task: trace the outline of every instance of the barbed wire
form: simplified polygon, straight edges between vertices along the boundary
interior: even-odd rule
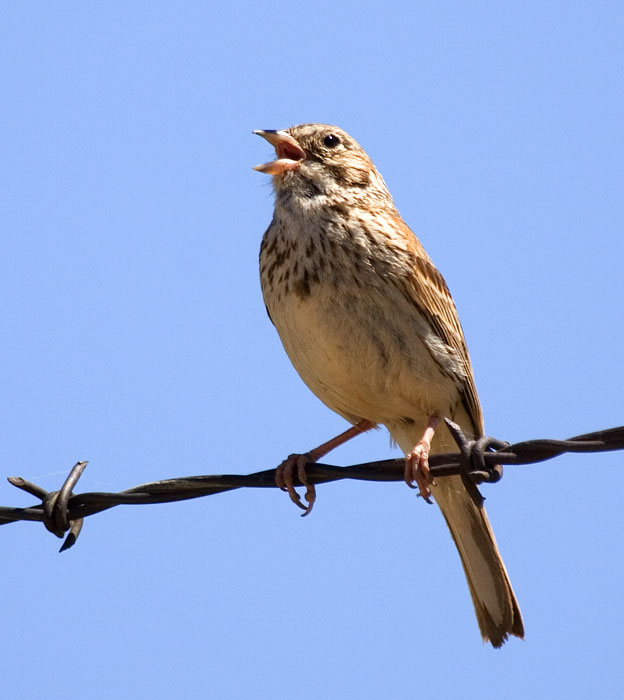
[[[246,475],[230,474],[180,477],[147,483],[116,493],[100,492],[72,493],[88,462],[80,461],[73,468],[59,491],[50,492],[20,477],[9,477],[8,481],[14,486],[40,499],[41,503],[28,508],[0,507],[0,525],[21,521],[42,522],[49,531],[61,539],[68,533],[60,551],[64,551],[74,545],[81,530],[84,518],[120,505],[137,505],[174,502],[202,497],[241,488],[276,488],[274,468]],[[624,426],[588,433],[564,440],[550,439],[534,439],[513,444],[490,437],[483,437],[476,440],[467,439],[457,424],[444,419],[459,448],[459,452],[430,455],[429,462],[432,476],[439,478],[459,474],[474,500],[480,504],[483,500],[476,485],[482,483],[494,483],[502,479],[503,465],[523,465],[545,461],[565,453],[616,451],[624,449]],[[319,484],[346,479],[385,482],[404,480],[405,459],[399,458],[352,465],[346,467],[310,462],[306,468],[309,483]],[[295,477],[294,485],[302,485]]]

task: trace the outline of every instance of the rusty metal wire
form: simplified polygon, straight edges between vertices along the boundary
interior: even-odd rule
[[[41,503],[28,508],[0,507],[0,525],[18,521],[41,521],[47,529],[61,539],[68,533],[60,551],[64,551],[75,544],[85,518],[116,506],[164,503],[192,499],[240,488],[275,488],[275,468],[246,475],[213,475],[181,477],[143,484],[118,493],[94,492],[74,494],[73,490],[87,464],[84,460],[74,466],[60,490],[49,492],[38,486],[19,477],[9,477],[8,482],[40,499]],[[521,465],[541,462],[568,452],[600,452],[624,449],[624,426],[581,435],[566,440],[538,439],[511,444],[491,437],[483,437],[477,440],[468,440],[457,425],[445,418],[450,431],[458,445],[460,452],[431,455],[429,460],[432,475],[437,478],[460,474],[475,501],[479,503],[483,500],[476,486],[480,483],[495,483],[502,478],[502,464]],[[404,477],[404,459],[399,458],[341,467],[327,464],[311,463],[306,468],[309,482],[319,484],[344,479],[375,481],[401,481]]]

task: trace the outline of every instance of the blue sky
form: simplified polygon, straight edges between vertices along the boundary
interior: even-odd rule
[[[384,176],[406,221],[422,240],[454,293],[471,352],[488,432],[509,441],[571,435],[622,424],[624,103],[622,90],[624,11],[617,2],[417,2],[281,4],[189,2],[4,2],[0,11],[1,149],[0,190],[0,291],[3,314],[0,468],[3,477],[18,474],[54,490],[79,458],[90,461],[78,489],[117,491],[149,480],[191,474],[253,471],[274,466],[292,451],[305,451],[346,427],[307,390],[291,367],[262,306],[257,269],[258,246],[273,211],[269,179],[250,169],[270,156],[270,148],[251,131],[313,121],[339,124],[366,148]],[[2,686],[7,698],[41,686],[54,700],[80,688],[81,698],[394,698],[616,698],[621,691],[623,455],[569,456],[538,466],[509,468],[501,484],[485,488],[488,510],[524,614],[527,635],[497,651],[482,645],[458,558],[440,516],[401,484],[341,483],[320,487],[315,512],[303,521],[282,492],[239,491],[181,504],[116,509],[88,520],[76,548],[59,556],[59,541],[30,522],[3,527]],[[337,450],[331,462],[349,464],[396,455],[380,430]],[[29,505],[33,500],[2,481],[0,504]]]

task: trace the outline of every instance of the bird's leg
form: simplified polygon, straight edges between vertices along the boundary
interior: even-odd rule
[[[334,449],[356,436],[373,428],[376,424],[367,420],[363,420],[339,435],[304,454],[292,454],[277,467],[275,478],[276,485],[282,490],[288,492],[291,499],[298,507],[305,511],[302,516],[308,515],[311,511],[316,498],[315,486],[307,481],[306,464],[317,461]],[[300,482],[306,486],[305,499],[308,503],[307,507],[303,504],[293,485],[293,475],[295,467],[297,468],[297,476]]]
[[[425,499],[430,504],[431,492],[428,486],[435,485],[434,479],[431,475],[429,467],[428,458],[431,446],[431,441],[440,422],[440,418],[436,416],[431,416],[428,422],[425,430],[423,436],[412,450],[406,457],[405,468],[405,481],[410,488],[416,488],[413,481],[415,481],[419,490],[419,495]]]

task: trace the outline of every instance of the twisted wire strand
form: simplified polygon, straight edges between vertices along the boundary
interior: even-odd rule
[[[44,527],[60,538],[67,536],[60,551],[70,548],[76,541],[82,527],[84,518],[120,505],[137,505],[174,502],[202,497],[241,488],[275,488],[275,469],[262,470],[248,475],[230,474],[181,477],[146,483],[117,493],[99,492],[73,493],[73,489],[87,465],[86,460],[75,464],[59,491],[50,492],[20,477],[9,477],[8,482],[42,501],[28,508],[0,507],[0,525],[18,521],[44,522]],[[436,478],[460,474],[476,501],[482,498],[474,485],[485,482],[496,483],[502,476],[502,465],[523,465],[542,462],[565,453],[585,453],[624,450],[624,426],[588,433],[564,440],[548,439],[535,439],[512,444],[490,437],[468,440],[457,425],[445,418],[450,431],[458,445],[459,452],[430,455],[429,462],[432,475]],[[398,458],[346,466],[312,463],[308,464],[306,470],[309,483],[320,484],[345,479],[385,482],[402,481],[404,477],[404,458]]]

